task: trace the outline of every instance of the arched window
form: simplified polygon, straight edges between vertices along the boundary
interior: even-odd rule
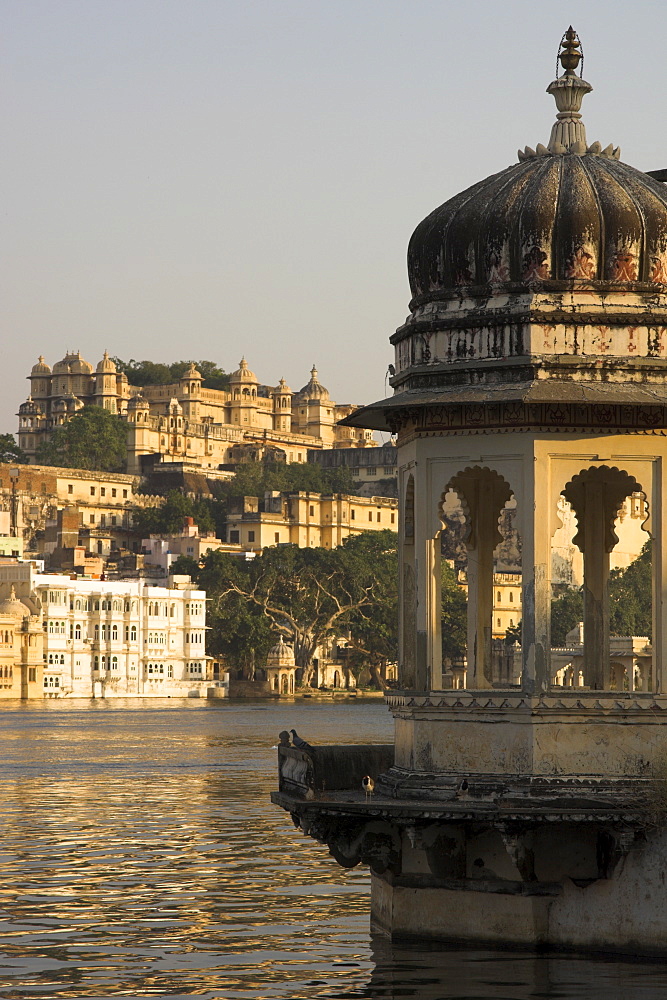
[[[509,596],[509,602],[512,603],[514,602],[514,596],[513,592],[510,591]]]
[[[117,656],[113,656],[111,660],[111,669],[113,670],[117,670],[118,668],[118,660]]]
[[[82,625],[78,624],[75,627],[75,639],[80,640],[81,638],[81,626]]]
[[[75,602],[75,609],[77,610],[81,610],[81,601],[77,599]]]
[[[136,626],[132,626],[131,630],[130,631],[130,639],[132,642],[136,642],[137,636],[137,631]]]
[[[500,603],[502,599],[502,595],[500,590],[498,590],[497,593],[497,602]]]
[[[99,626],[97,623],[94,627],[94,638],[97,642],[99,639]]]
[[[111,637],[113,641],[118,639],[118,629],[117,625],[114,624],[112,627],[112,633]]]

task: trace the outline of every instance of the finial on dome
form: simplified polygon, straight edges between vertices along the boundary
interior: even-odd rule
[[[538,143],[534,150],[528,146],[518,152],[519,161],[549,155],[558,155],[568,153],[582,155],[587,154],[620,159],[620,147],[614,147],[612,143],[603,149],[600,142],[595,142],[588,146],[585,127],[581,119],[580,109],[584,96],[593,90],[592,86],[575,72],[580,63],[583,71],[583,50],[578,36],[571,24],[560,41],[556,64],[557,77],[547,88],[547,93],[553,95],[558,109],[557,119],[552,128],[548,146]],[[558,77],[558,62],[563,66],[564,73]]]
[[[315,381],[317,378],[318,374],[318,370],[317,370],[315,365],[313,363],[313,367],[311,369],[311,376]]]
[[[582,154],[587,151],[586,133],[580,112],[583,97],[593,89],[591,85],[577,75],[575,71],[583,57],[580,40],[571,25],[561,39],[558,58],[565,72],[547,87],[547,93],[553,94],[558,110],[557,119],[552,128],[548,149],[552,153],[560,153],[569,152]]]

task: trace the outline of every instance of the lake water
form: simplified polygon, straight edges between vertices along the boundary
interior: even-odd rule
[[[422,951],[398,949],[368,935],[369,883],[367,870],[342,871],[320,846],[300,836],[285,813],[270,804],[268,795],[275,786],[277,732],[293,726],[314,742],[390,742],[391,719],[382,703],[207,704],[199,702],[54,702],[14,705],[0,709],[0,998],[202,997],[206,1000],[289,998],[378,998],[436,1000],[520,1000],[536,998],[603,1000],[667,1000],[667,964],[441,949]]]

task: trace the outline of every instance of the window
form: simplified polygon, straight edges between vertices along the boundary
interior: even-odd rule
[[[393,476],[394,474],[394,468],[392,467],[386,467],[385,465],[384,470],[384,475],[387,476]]]
[[[500,603],[502,599],[501,591],[499,589],[497,592],[497,603]]]
[[[100,490],[100,494],[102,497],[106,496],[106,488],[102,487]]]
[[[118,669],[118,657],[114,655],[111,659],[111,669],[117,671]]]
[[[96,489],[94,486],[91,486],[90,489],[90,495],[95,497]]]
[[[500,630],[501,626],[501,620],[499,617],[497,620],[497,626]]]
[[[309,514],[311,517],[314,516],[315,511],[314,510],[314,505],[310,505],[309,508]]]
[[[113,641],[118,639],[118,629],[117,625],[113,625],[112,628],[112,633],[111,637]]]
[[[94,524],[95,522],[95,516],[94,514],[90,514],[89,518],[89,522],[90,524]]]
[[[115,526],[117,523],[117,517],[114,515],[112,515],[111,518],[111,524]]]
[[[509,602],[512,603],[514,602],[514,596],[513,592],[510,591],[509,596]]]
[[[368,466],[366,472],[367,470],[367,476],[372,477],[376,476],[377,472],[377,471],[376,467],[374,467]]]
[[[279,532],[275,532],[274,536],[274,540],[275,544],[278,544],[280,541],[280,534]]]
[[[111,493],[112,497],[114,497],[114,499],[117,495],[117,490],[116,488],[112,488]]]
[[[132,626],[130,632],[130,641],[132,642],[136,642],[137,638],[137,631],[136,626]]]
[[[167,667],[167,675],[169,678],[173,678],[173,668],[172,664],[168,664]]]
[[[357,467],[352,467],[351,471],[353,476],[359,476],[360,472],[359,468]]]
[[[251,529],[248,533],[248,541],[250,542],[254,542],[255,540],[255,532]]]
[[[68,484],[68,494],[72,494],[73,492],[73,484]]]
[[[368,520],[371,521],[372,521],[373,518],[372,513],[373,512],[369,511],[368,516]]]
[[[390,523],[393,524],[395,523],[395,514],[393,511],[390,516]]]
[[[81,638],[81,626],[82,625],[78,624],[75,627],[75,639],[80,640]]]
[[[123,498],[126,499],[128,495],[128,493],[127,489],[124,489],[123,492]]]
[[[99,626],[97,623],[94,627],[94,637],[95,641],[99,641]]]
[[[381,520],[381,511],[377,511],[377,515],[376,518],[377,522],[380,522]]]
[[[28,678],[29,682],[35,682],[36,680],[36,668],[34,667],[29,667],[28,672]]]
[[[356,518],[356,513],[354,509],[353,508],[350,512],[350,520],[355,520]]]
[[[230,530],[230,544],[239,544],[239,530]]]

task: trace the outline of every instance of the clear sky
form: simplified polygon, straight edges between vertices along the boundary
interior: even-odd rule
[[[406,248],[411,232],[423,217],[456,192],[516,160],[516,147],[547,142],[556,107],[544,90],[554,75],[558,42],[571,21],[583,40],[586,77],[595,89],[583,105],[589,140],[622,145],[622,159],[644,170],[667,167],[665,60],[667,29],[664,3],[657,2],[476,0],[0,0],[0,127],[3,135],[0,258],[0,320],[2,336],[0,432],[16,429],[15,411],[29,389],[24,377],[40,352],[51,365],[72,348],[95,364],[105,348],[121,357],[164,361],[204,357],[232,371],[243,353],[260,380],[274,385],[283,375],[294,390],[303,386],[314,361],[334,400],[364,403],[383,396],[386,366],[394,359],[387,339],[407,314]]]

